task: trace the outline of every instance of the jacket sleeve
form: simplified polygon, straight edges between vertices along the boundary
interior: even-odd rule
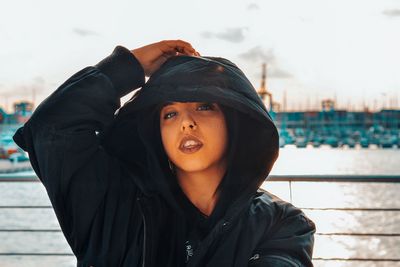
[[[15,142],[23,149],[28,152],[32,167],[45,187],[63,232],[75,255],[79,255],[84,250],[95,217],[104,205],[104,199],[110,195],[110,190],[119,190],[116,184],[121,183],[121,170],[119,162],[107,154],[100,144],[98,134],[106,129],[113,121],[115,112],[120,106],[120,97],[139,87],[144,84],[144,72],[141,65],[129,50],[118,45],[112,54],[94,66],[85,68],[73,75],[39,105],[25,125],[17,130],[14,136]]]
[[[286,202],[279,200],[275,203],[276,210],[272,214],[273,223],[264,233],[249,262],[249,266],[266,267],[298,267],[313,266],[312,261],[312,254],[314,242],[315,224],[309,219],[305,215],[301,210]]]

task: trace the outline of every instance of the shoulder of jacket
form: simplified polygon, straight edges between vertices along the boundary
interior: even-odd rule
[[[259,189],[253,199],[252,204],[252,209],[255,210],[254,207],[263,207],[259,210],[268,210],[268,214],[272,219],[272,228],[276,228],[287,227],[290,225],[297,229],[306,228],[309,230],[315,231],[315,226],[314,222],[307,217],[301,209],[288,202],[281,199],[275,195],[267,191]]]
[[[257,220],[262,220],[267,219],[267,220],[271,226],[275,224],[293,223],[295,221],[301,221],[307,224],[312,227],[315,227],[313,222],[305,215],[301,209],[271,193],[267,191],[259,189],[252,199],[249,209],[249,216]]]
[[[254,196],[251,203],[251,207],[254,208],[263,210],[265,209],[270,210],[274,212],[280,212],[278,211],[284,212],[293,210],[297,210],[300,211],[300,209],[299,209],[290,203],[271,193],[265,190],[261,189],[259,189]]]

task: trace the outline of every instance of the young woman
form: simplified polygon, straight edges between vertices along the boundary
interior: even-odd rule
[[[34,170],[46,188],[63,232],[77,259],[77,266],[130,266],[312,266],[311,261],[315,226],[300,210],[267,192],[259,190],[259,185],[265,180],[278,156],[278,132],[265,107],[249,81],[237,66],[224,58],[202,57],[186,41],[163,41],[132,50],[118,46],[111,55],[92,67],[88,67],[75,74],[39,105],[29,121],[15,133],[14,139],[29,155]],[[120,98],[138,87],[142,88],[121,108]],[[151,77],[145,84],[145,75]]]

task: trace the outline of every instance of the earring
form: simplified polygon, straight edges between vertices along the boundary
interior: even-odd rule
[[[174,166],[168,158],[168,161],[169,167],[172,172],[174,172]]]

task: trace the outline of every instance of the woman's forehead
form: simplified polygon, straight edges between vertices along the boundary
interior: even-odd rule
[[[161,109],[169,106],[178,106],[193,105],[201,103],[211,103],[209,102],[204,102],[206,101],[200,102],[174,102],[168,101],[170,102],[166,102],[161,105]],[[214,103],[212,104],[216,104],[218,103]]]

